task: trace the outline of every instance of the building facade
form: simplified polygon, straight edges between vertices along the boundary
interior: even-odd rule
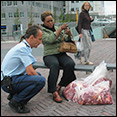
[[[12,35],[12,32],[17,30],[21,30],[21,31],[25,32],[26,28],[27,30],[28,24],[29,24],[31,19],[30,18],[32,12],[34,24],[42,24],[41,18],[41,14],[45,11],[50,11],[54,14],[55,13],[57,18],[59,19],[59,17],[61,13],[61,8],[63,8],[63,5],[64,1],[1,1],[1,33],[4,34],[6,33],[4,32],[9,32],[9,35]],[[17,14],[16,12],[18,8],[19,12],[19,20],[21,24],[17,29],[15,27],[14,29],[15,22],[16,17],[17,19]],[[55,12],[56,10],[56,14]]]
[[[9,35],[12,35],[14,30],[15,31],[20,30],[21,32],[25,32],[31,19],[31,13],[33,17],[33,20],[34,24],[42,24],[41,18],[41,14],[45,11],[50,11],[55,15],[57,20],[59,21],[59,18],[62,12],[65,16],[65,14],[76,14],[76,8],[78,11],[78,15],[81,11],[81,7],[84,1],[1,1],[1,33],[4,34],[7,32],[9,32]],[[91,4],[93,8],[91,9],[90,13],[96,13],[100,15],[104,14],[104,1],[89,1]],[[15,27],[15,21],[17,17],[17,9],[19,13],[19,17],[20,25],[17,26],[19,27]]]
[[[65,1],[65,5],[64,10],[65,13],[70,13],[75,14],[76,13],[76,9],[77,9],[79,14],[81,11],[81,7],[84,2],[85,1]],[[99,15],[104,15],[104,1],[89,1],[87,2],[91,2],[90,3],[92,7],[92,10],[91,8],[90,13],[95,13]]]

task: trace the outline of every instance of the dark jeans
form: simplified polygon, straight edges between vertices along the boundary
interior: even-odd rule
[[[60,53],[62,54],[51,55],[45,56],[43,59],[45,63],[45,65],[49,67],[50,69],[48,79],[48,92],[51,93],[55,92],[56,90],[56,86],[59,74],[60,69],[60,65],[63,69],[63,75],[59,83],[60,86],[65,86],[65,87],[71,82],[76,79],[76,77],[74,73],[74,68],[75,64],[73,60],[65,53]]]
[[[41,74],[37,72],[39,75],[40,76],[34,75],[29,75],[13,76],[12,79],[12,83],[13,91],[9,92],[11,91],[8,91],[4,85],[3,83],[2,88],[5,92],[13,94],[13,99],[17,102],[21,102],[19,103],[25,104],[34,96],[38,93],[40,92],[40,91],[45,85],[46,80],[45,79],[42,75],[41,77]]]

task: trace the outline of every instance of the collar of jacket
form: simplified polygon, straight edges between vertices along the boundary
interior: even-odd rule
[[[89,11],[90,10],[83,9],[83,12],[88,13]]]
[[[44,26],[45,28],[50,30],[54,32],[56,31],[54,26],[54,24],[52,28],[50,28],[46,26],[43,24],[42,23],[43,28]]]

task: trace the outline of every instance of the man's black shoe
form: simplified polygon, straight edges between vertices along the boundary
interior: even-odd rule
[[[15,101],[16,100],[11,99],[9,103],[9,106],[18,113],[29,113],[31,111],[29,109],[22,104]]]
[[[7,98],[9,100],[11,100],[13,96],[12,94],[9,94]]]

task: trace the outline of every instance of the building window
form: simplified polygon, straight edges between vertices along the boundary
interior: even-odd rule
[[[17,5],[17,1],[13,1],[13,5]]]
[[[12,1],[7,1],[7,6],[11,6],[12,5]]]
[[[74,8],[71,8],[71,11],[74,11]]]
[[[35,13],[35,17],[38,18],[39,18],[39,13]]]
[[[92,6],[91,11],[93,11],[93,7]]]
[[[34,6],[35,6],[35,1],[28,1],[28,4]]]
[[[21,24],[17,24],[19,25],[13,25],[13,31],[17,31],[21,30]]]
[[[15,12],[14,15],[14,17],[19,17],[18,13]]]
[[[43,5],[41,3],[37,2],[35,2],[35,4],[37,7],[41,7]]]
[[[20,12],[20,17],[24,17],[24,12]]]
[[[42,3],[39,3],[39,7],[42,7]]]
[[[33,18],[34,17],[34,13],[28,12],[28,17],[31,17],[31,14]]]
[[[5,1],[1,1],[2,5],[2,6],[6,6],[6,2]]]
[[[51,9],[51,5],[49,5],[49,9]]]
[[[36,7],[40,6],[38,4],[38,2],[35,3]]]
[[[67,12],[66,11],[66,9],[63,9],[63,13]]]
[[[24,2],[24,1],[21,1],[23,6]]]
[[[10,18],[13,17],[12,13],[8,13],[8,17]]]
[[[76,1],[76,3],[79,3],[79,1]]]
[[[48,8],[48,5],[47,4],[43,4],[43,8]]]
[[[40,7],[42,6],[41,3],[37,3],[39,8]]]
[[[31,3],[32,2],[28,1],[28,4],[31,5]]]
[[[6,14],[5,13],[1,13],[1,18],[6,18]]]
[[[35,2],[33,0],[32,5],[35,6]]]

